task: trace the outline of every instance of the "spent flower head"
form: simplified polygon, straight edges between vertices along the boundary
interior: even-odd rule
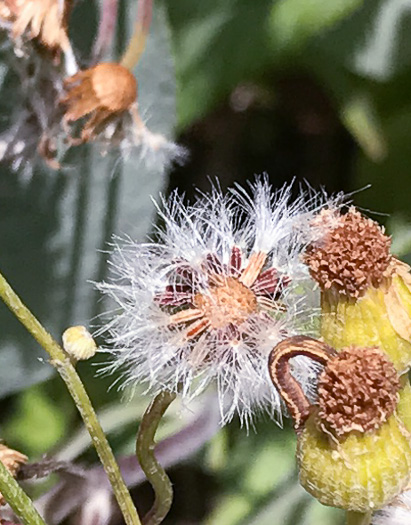
[[[184,159],[185,149],[167,140],[163,135],[152,132],[144,123],[139,112],[137,100],[138,93],[137,80],[128,68],[119,63],[111,62],[103,62],[81,71],[65,79],[65,95],[61,98],[61,102],[65,108],[63,123],[66,128],[74,123],[79,123],[80,131],[79,137],[73,137],[70,129],[68,132],[69,142],[74,145],[98,140],[101,143],[107,146],[119,146],[126,154],[133,148],[139,148],[142,158],[150,164],[155,163],[164,166],[173,161],[180,161]]]
[[[252,197],[239,187],[224,196],[217,187],[209,194],[202,195],[191,205],[186,205],[175,192],[158,212],[163,225],[159,230],[157,242],[139,244],[129,240],[115,247],[111,263],[113,275],[109,282],[98,284],[99,289],[113,298],[119,307],[102,331],[108,332],[112,347],[106,350],[114,355],[114,360],[105,367],[106,372],[124,370],[123,385],[144,383],[154,395],[162,390],[179,391],[188,398],[200,394],[213,380],[217,384],[223,423],[228,422],[236,412],[246,424],[256,412],[267,411],[273,416],[280,414],[280,399],[277,391],[271,386],[266,364],[271,348],[286,336],[307,328],[312,311],[303,307],[301,285],[307,283],[307,274],[300,260],[300,253],[308,241],[305,225],[312,212],[301,196],[291,203],[291,186],[274,193],[266,179],[259,179],[252,186]],[[309,381],[311,370],[303,358],[294,362],[294,372],[303,384]]]

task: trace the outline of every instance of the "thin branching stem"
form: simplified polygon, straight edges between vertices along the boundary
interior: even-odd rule
[[[146,42],[150,27],[152,16],[153,0],[139,0],[137,10],[137,20],[134,28],[134,32],[130,40],[126,50],[122,58],[120,64],[132,71],[137,64],[145,48]]]
[[[372,512],[362,513],[361,512],[347,511],[346,516],[346,525],[370,525],[371,522]]]
[[[155,444],[154,438],[161,419],[169,406],[175,398],[176,394],[168,392],[163,392],[157,395],[147,409],[141,421],[138,433],[136,451],[140,465],[152,487],[155,493],[155,500],[153,506],[143,519],[143,525],[158,525],[164,520],[170,509],[173,498],[173,490],[171,482],[162,466],[158,462],[154,454]]]
[[[0,296],[12,312],[51,357],[50,363],[54,366],[64,381],[78,409],[92,440],[94,446],[106,472],[118,503],[127,525],[141,525],[140,520],[113,453],[96,415],[84,386],[70,359],[64,351],[23,303],[0,272]]]
[[[44,521],[34,506],[33,503],[29,497],[22,489],[4,465],[0,460],[0,491],[16,515],[24,525],[46,525]]]

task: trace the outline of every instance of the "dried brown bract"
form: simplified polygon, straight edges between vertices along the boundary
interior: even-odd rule
[[[71,1],[64,2],[64,10],[61,10],[59,0],[2,0],[0,3],[0,18],[12,24],[11,31],[12,39],[16,39],[26,36],[29,40],[36,39],[48,48],[52,50],[60,49],[65,50],[69,48],[69,42],[67,34],[67,20],[70,8]]]
[[[378,348],[367,348],[349,347],[340,352],[337,356],[330,360],[319,377],[318,388],[318,403],[319,407],[318,416],[320,423],[338,437],[353,431],[358,431],[362,433],[378,429],[393,414],[398,402],[398,394],[400,387],[399,377],[394,366]]]
[[[368,288],[380,286],[383,281],[393,273],[392,258],[390,252],[391,238],[384,233],[384,229],[374,221],[361,215],[355,208],[351,207],[346,215],[335,215],[335,211],[322,211],[315,221],[318,228],[323,221],[328,230],[330,224],[333,225],[325,236],[307,248],[304,259],[310,270],[311,275],[319,284],[322,290],[334,289],[340,294],[350,297],[357,298],[363,295]],[[330,214],[334,215],[330,221]]]

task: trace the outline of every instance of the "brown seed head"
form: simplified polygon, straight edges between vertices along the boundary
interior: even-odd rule
[[[378,287],[386,278],[391,276],[393,269],[391,264],[392,258],[389,251],[391,240],[384,232],[383,228],[374,221],[361,215],[355,208],[351,207],[347,214],[339,216],[335,225],[323,239],[312,244],[307,248],[304,258],[305,263],[309,266],[311,275],[319,284],[322,290],[334,289],[340,294],[351,297],[358,298],[371,286]],[[316,220],[316,227],[320,226],[322,220],[326,225],[330,224],[329,215],[336,212],[324,210]]]
[[[393,413],[398,403],[398,393],[400,389],[399,377],[393,365],[383,353],[377,348],[363,348],[349,347],[342,351],[333,359],[329,362],[319,377],[318,388],[318,414],[319,422],[338,437],[353,431],[358,431],[362,433],[378,429]]]
[[[137,83],[133,74],[127,69],[121,65],[116,63],[101,63],[91,69],[91,81],[93,93],[99,101],[101,107],[109,110],[113,112],[118,112],[126,110],[133,104],[136,99],[137,91]]]
[[[24,455],[17,451],[10,448],[3,444],[0,444],[0,459],[6,468],[10,473],[15,478],[21,465],[27,462],[28,458]],[[0,493],[0,505],[5,505],[6,501]]]
[[[131,72],[120,64],[114,63],[102,63],[91,68],[81,71],[65,80],[66,95],[60,101],[67,106],[64,118],[65,122],[74,122],[90,114],[89,120],[84,125],[82,133],[82,141],[86,142],[92,139],[97,135],[101,128],[111,117],[131,109],[137,97],[137,81]]]

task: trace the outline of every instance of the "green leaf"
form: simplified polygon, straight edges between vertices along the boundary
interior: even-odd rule
[[[170,21],[173,31],[173,41],[176,54],[176,70],[179,83],[178,98],[178,107],[179,125],[183,127],[202,115],[231,90],[234,85],[248,77],[261,73],[272,60],[267,20],[272,0],[260,0],[254,3],[247,0],[235,0],[228,2],[222,2],[218,0],[209,0],[205,2],[194,2],[190,0],[181,0],[177,2],[167,2]]]
[[[322,0],[277,0],[273,4],[270,16],[270,21],[274,48],[275,47],[286,50],[289,52],[301,47],[309,38],[320,34],[345,18],[356,10],[362,4],[362,0],[335,0],[332,2],[325,2]]]
[[[56,403],[56,401],[48,396],[46,391],[38,387],[27,389],[19,398],[17,404],[14,408],[12,416],[8,420],[6,426],[2,428],[2,438],[11,443],[18,448],[21,447],[25,454],[36,457],[48,451],[57,444],[59,440],[63,438],[67,430],[69,422],[67,417],[67,413],[61,410],[61,405]]]
[[[114,233],[142,241],[151,227],[155,211],[149,195],[156,196],[166,183],[166,174],[162,166],[148,166],[136,151],[123,158],[115,152],[103,156],[98,145],[75,148],[66,160],[66,168],[59,172],[51,172],[42,166],[30,179],[3,168],[0,174],[0,236],[1,242],[0,267],[27,305],[57,339],[65,328],[73,324],[87,324],[103,307],[90,281],[102,280],[107,275],[107,246]],[[139,86],[139,106],[152,131],[172,135],[175,119],[175,89],[174,74],[164,10],[160,6],[155,10],[152,28],[146,50],[136,70]],[[4,305],[0,305],[0,396],[4,396],[47,378],[52,372],[52,367],[38,358],[46,355],[13,317]],[[134,14],[129,10],[127,19],[130,26],[134,23]]]

